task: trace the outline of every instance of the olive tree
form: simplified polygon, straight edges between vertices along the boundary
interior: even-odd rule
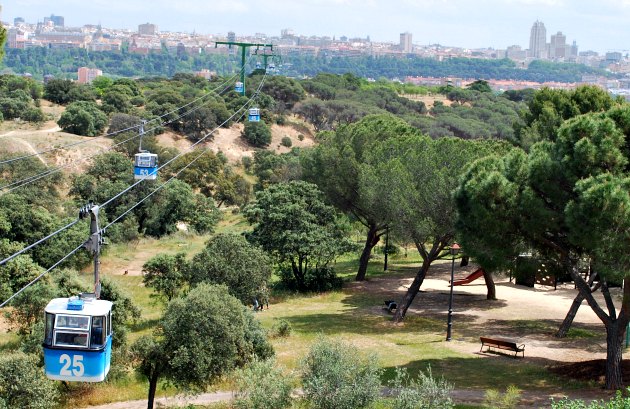
[[[195,391],[203,390],[210,382],[256,358],[265,359],[273,355],[273,349],[264,336],[264,332],[251,313],[236,298],[229,294],[225,286],[201,284],[189,292],[185,297],[173,299],[168,305],[155,334],[140,338],[132,347],[138,371],[149,380],[148,409],[153,408],[155,393],[159,379],[164,378],[180,389]]]
[[[271,260],[262,249],[249,243],[244,237],[233,234],[219,234],[208,241],[205,248],[193,258],[189,272],[189,279],[192,286],[205,283],[223,284],[227,286],[231,294],[245,304],[251,302],[267,284],[271,277],[272,269]]]

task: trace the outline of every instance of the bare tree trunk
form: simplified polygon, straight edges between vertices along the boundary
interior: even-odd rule
[[[580,292],[578,292],[564,320],[560,326],[555,336],[559,338],[564,338],[567,334],[578,311],[582,303],[585,298]],[[599,288],[600,284],[598,283],[594,288],[592,285],[597,276],[597,272],[591,271],[589,278],[588,284],[591,289],[591,293],[595,292]]]
[[[380,240],[380,236],[378,233],[378,228],[374,223],[369,225],[365,244],[359,262],[359,268],[356,276],[354,281],[364,281],[366,277],[367,270],[370,256],[371,252],[374,247]]]
[[[149,382],[148,403],[147,409],[153,409],[154,403],[155,394],[158,380],[158,376],[157,373],[150,375]]]
[[[585,297],[579,292],[574,299],[572,304],[566,316],[555,335],[556,337],[560,338],[564,338],[567,334],[578,311]]]
[[[621,326],[620,320],[616,320],[606,326],[607,355],[606,360],[606,384],[605,388],[609,390],[618,390],[624,387],[623,383],[621,366],[622,360],[623,340],[626,330],[625,325]]]
[[[428,259],[424,259],[422,266],[415,276],[414,280],[408,289],[402,301],[399,305],[393,318],[393,321],[397,323],[401,322],[404,318],[409,307],[412,303],[420,288],[425,278],[431,263]]]
[[[493,273],[485,269],[483,269],[483,274],[487,289],[487,300],[496,300],[496,287],[493,278]]]

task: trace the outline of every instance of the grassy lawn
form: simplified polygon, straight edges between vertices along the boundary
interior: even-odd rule
[[[300,294],[277,292],[273,294],[270,308],[256,314],[264,327],[271,330],[281,320],[288,322],[292,330],[289,337],[272,339],[278,362],[289,370],[295,371],[312,343],[320,336],[334,337],[356,345],[365,354],[376,354],[384,370],[383,384],[392,378],[396,367],[407,367],[412,374],[425,370],[430,364],[434,375],[443,376],[458,389],[470,388],[484,390],[491,388],[504,389],[512,383],[523,389],[539,389],[562,387],[563,383],[541,366],[510,358],[489,359],[459,352],[447,346],[445,340],[445,322],[434,318],[410,314],[403,324],[392,324],[390,315],[382,309],[383,296],[350,284],[356,271],[358,261],[356,256],[345,256],[336,261],[335,267],[346,283],[343,290],[320,294]],[[173,254],[182,251],[191,256],[202,249],[209,236],[197,236],[184,231],[159,240],[142,239],[132,245],[111,245],[101,259],[103,273],[118,284],[142,310],[142,320],[130,327],[129,339],[130,343],[153,330],[163,312],[164,303],[152,296],[152,291],[142,284],[142,276],[137,274],[121,274],[123,270],[137,271],[149,257],[159,253]],[[70,384],[64,404],[67,408],[111,402],[146,398],[148,384],[131,373],[125,380],[113,380],[100,384]],[[383,271],[383,255],[378,252],[369,265],[368,279],[388,277],[400,278],[412,276],[420,261],[416,251],[409,248],[408,254],[390,258],[391,271]],[[217,232],[242,232],[248,228],[240,215],[226,212]],[[509,324],[534,331],[549,331],[554,329],[546,322],[520,320]],[[15,349],[18,342],[17,335],[3,331],[0,334],[0,351]],[[158,387],[158,395],[167,395],[176,393],[172,388]],[[589,331],[576,331],[574,337],[589,338]],[[229,379],[214,387],[221,389],[230,388]]]

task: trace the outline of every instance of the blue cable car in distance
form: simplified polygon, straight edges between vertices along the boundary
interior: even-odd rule
[[[134,155],[134,179],[138,180],[143,179],[153,180],[157,179],[158,167],[158,156],[159,155],[144,151],[146,152],[141,152]]]
[[[244,83],[239,81],[235,83],[235,91],[238,93],[243,93],[244,89]]]
[[[251,122],[259,122],[260,120],[260,109],[258,108],[250,108],[249,110],[248,121]]]
[[[110,369],[112,338],[112,327],[111,312],[113,303],[109,301],[96,299],[94,294],[82,294],[78,297],[64,298],[57,298],[50,301],[45,309],[44,363],[46,376],[51,379],[65,381],[96,382],[104,381]]]

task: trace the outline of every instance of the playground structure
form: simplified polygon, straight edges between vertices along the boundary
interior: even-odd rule
[[[477,279],[484,276],[484,270],[481,268],[479,268],[465,278],[453,281],[452,285],[455,286],[468,284]]]

